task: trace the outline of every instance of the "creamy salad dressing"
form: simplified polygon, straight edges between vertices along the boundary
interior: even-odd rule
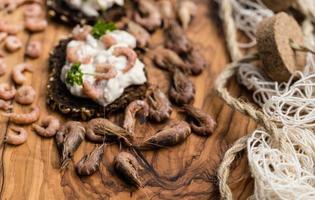
[[[76,9],[80,10],[85,14],[92,17],[96,17],[99,16],[98,10],[99,11],[105,11],[110,8],[114,6],[115,4],[121,6],[125,5],[124,4],[124,0],[65,0],[68,5]]]
[[[127,58],[124,56],[114,56],[113,52],[116,47],[123,47],[136,48],[136,39],[131,35],[124,31],[116,30],[110,33],[106,33],[113,37],[117,40],[117,44],[110,47],[111,48],[106,49],[100,40],[95,39],[92,35],[88,35],[86,41],[81,41],[73,40],[68,44],[67,48],[79,47],[76,52],[80,57],[84,56],[89,55],[93,58],[91,62],[87,64],[81,64],[80,67],[81,71],[85,74],[86,73],[91,74],[95,73],[95,67],[97,64],[106,63],[113,65],[117,71],[117,75],[113,79],[98,81],[97,87],[103,91],[103,96],[96,101],[101,105],[106,106],[114,101],[120,97],[123,93],[125,89],[131,85],[139,85],[143,84],[147,81],[144,70],[144,65],[138,58],[135,64],[129,71],[124,73],[122,70],[124,69],[127,63]],[[61,74],[61,79],[66,85],[68,89],[73,95],[81,97],[87,97],[84,93],[81,85],[76,85],[76,84],[72,86],[65,81],[67,74],[71,67],[75,63],[70,63],[68,62],[63,66]],[[96,81],[94,76],[88,75],[83,75],[83,80],[87,81],[93,85]]]

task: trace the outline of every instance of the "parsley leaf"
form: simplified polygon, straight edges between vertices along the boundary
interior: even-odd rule
[[[105,32],[110,32],[116,30],[116,26],[115,23],[111,22],[105,22],[101,20],[100,20],[93,26],[91,34],[97,39],[98,39],[103,35],[107,33]]]
[[[83,74],[80,68],[81,63],[77,63],[73,64],[68,72],[67,71],[66,78],[66,83],[70,84],[71,86],[78,85],[82,85],[83,83]]]

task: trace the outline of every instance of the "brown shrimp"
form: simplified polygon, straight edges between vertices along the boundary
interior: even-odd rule
[[[117,41],[113,36],[106,34],[104,35],[100,38],[100,40],[106,49],[107,49],[116,44],[117,44]]]
[[[77,51],[80,49],[81,45],[79,45],[75,47],[68,47],[67,50],[66,54],[67,60],[71,63],[78,63],[87,64],[91,62],[92,61],[92,57],[91,55],[87,55],[83,56],[82,57],[77,54]]]
[[[13,71],[12,72],[12,78],[14,82],[18,85],[22,85],[26,80],[26,78],[24,74],[22,73],[25,72],[33,72],[32,65],[27,63],[23,63],[21,64],[20,64],[14,67]]]
[[[168,147],[177,145],[178,144],[183,143],[188,137],[191,133],[190,125],[183,121],[179,121],[181,122],[174,122],[170,125],[167,125],[167,126],[162,129],[164,130],[159,131],[155,134],[139,144],[135,145],[136,148],[140,150],[151,150]]]
[[[166,26],[167,27],[170,22],[170,21],[175,20],[176,17],[174,13],[175,13],[174,10],[173,6],[171,1],[167,0],[162,0],[158,2],[159,6],[159,11],[160,9],[161,16],[163,20],[164,26]]]
[[[26,142],[28,135],[27,131],[23,128],[19,127],[14,127],[10,128],[6,136],[5,137],[4,142],[13,145],[20,145]]]
[[[190,40],[187,37],[184,31],[176,21],[174,21],[170,23],[170,24],[165,30],[166,37],[165,44],[166,47],[180,54],[183,53],[187,53],[191,50],[192,46],[192,44]]]
[[[204,57],[199,49],[194,47],[191,51],[186,54],[186,58],[185,62],[187,63],[189,73],[195,75],[199,75],[205,69],[207,65],[206,61]]]
[[[18,37],[14,36],[8,36],[7,38],[6,36],[5,43],[5,48],[10,52],[14,52],[18,50],[22,47],[22,43],[20,39]]]
[[[36,94],[35,90],[30,86],[27,86],[25,85],[21,87],[17,90],[15,97],[15,101],[20,104],[23,105],[28,105],[32,104],[35,100]]]
[[[26,5],[24,11],[24,17],[28,18],[29,17],[38,17],[43,13],[43,9],[42,6],[36,3],[31,3],[33,4]]]
[[[7,69],[7,65],[4,60],[5,59],[0,58],[0,76],[2,76],[6,73]]]
[[[113,78],[117,76],[117,72],[114,66],[110,64],[106,64],[107,63],[103,64],[97,64],[95,68],[95,73],[96,71],[95,78],[98,80],[108,80]]]
[[[10,100],[14,98],[16,94],[16,90],[14,86],[10,86],[9,84],[5,83],[1,83],[0,86],[0,99],[6,100]]]
[[[85,41],[87,37],[91,32],[92,31],[92,27],[88,25],[84,25],[82,28],[80,25],[78,25],[73,29],[72,34],[73,38],[76,40],[78,40]]]
[[[132,49],[128,47],[115,47],[113,54],[116,56],[125,56],[127,59],[127,64],[123,70],[124,73],[128,72],[135,64],[137,59],[137,55],[135,51]]]
[[[42,46],[41,42],[37,41],[31,41],[27,46],[25,54],[29,57],[32,58],[36,58],[40,57],[40,56],[42,52]]]
[[[121,178],[131,184],[139,188],[143,187],[143,184],[139,173],[142,168],[141,166],[135,157],[131,154],[127,152],[120,152],[114,159],[114,168]]]
[[[192,81],[180,71],[179,70],[175,70],[175,71],[173,74],[171,87],[169,91],[170,100],[179,105],[186,104],[187,104],[193,101],[195,96],[195,87]]]
[[[131,146],[132,139],[132,135],[127,131],[119,126],[106,119],[102,118],[96,118],[91,120],[87,123],[86,130],[86,138],[92,142],[102,143],[106,140],[115,140],[122,141],[125,145],[130,146]]]
[[[25,114],[11,113],[3,113],[2,115],[6,117],[9,117],[12,122],[16,124],[25,125],[31,124],[35,122],[39,119],[40,113],[40,108],[38,106],[35,106],[31,107],[31,112]]]
[[[55,136],[58,131],[59,130],[61,125],[60,124],[60,120],[55,117],[51,116],[47,116],[42,120],[41,125],[33,124],[32,127],[37,134],[43,137],[51,137]]]
[[[139,0],[138,3],[138,8],[139,12],[136,12],[134,18],[134,20],[138,23],[143,26],[150,31],[152,31],[159,27],[161,24],[161,16],[158,8],[155,2],[151,0]]]
[[[128,32],[133,35],[136,39],[138,47],[143,48],[146,46],[151,36],[150,35],[147,31],[146,29],[145,29],[140,25],[132,21],[129,21],[128,24]]]
[[[175,52],[169,49],[163,48],[157,48],[154,52],[154,62],[157,66],[161,68],[170,71],[174,71],[176,67],[177,68],[185,72],[189,72],[189,67],[179,55]]]
[[[188,116],[189,123],[193,133],[196,133],[197,135],[204,136],[210,136],[216,126],[216,123],[212,117],[200,109],[194,107],[190,105],[185,105],[182,107],[184,114]]]
[[[96,172],[99,168],[100,164],[100,162],[102,159],[104,152],[104,146],[106,145],[102,144],[104,145],[96,146],[94,149],[90,154],[84,156],[76,165],[76,171],[78,175],[83,176],[89,176]]]
[[[41,32],[45,30],[48,25],[48,23],[46,19],[36,18],[26,18],[25,23],[25,27],[28,31],[33,32]]]
[[[191,1],[185,0],[186,1],[181,1],[179,2],[178,11],[177,10],[179,18],[179,19],[184,29],[186,29],[194,16],[195,16],[197,11],[197,7],[195,3]]]
[[[57,147],[61,155],[61,169],[63,169],[67,166],[73,155],[78,148],[79,146],[82,142],[84,140],[85,130],[83,126],[80,122],[70,121],[67,122],[67,123],[62,126],[62,127],[57,133],[55,137],[56,141]]]
[[[149,113],[150,120],[151,119],[157,122],[162,122],[170,118],[171,114],[173,109],[172,110],[171,104],[167,96],[157,87],[158,88],[154,88],[150,95],[147,97],[150,108]]]
[[[6,111],[12,109],[13,107],[10,103],[1,99],[0,100],[0,109]]]
[[[140,100],[135,100],[129,104],[125,110],[125,117],[123,126],[129,133],[134,134],[135,130],[135,125],[136,121],[135,118],[137,113],[141,115],[144,119],[145,118],[149,115],[149,106],[147,103],[147,102]]]
[[[87,81],[84,81],[83,83],[82,90],[83,92],[86,96],[94,101],[96,101],[103,97],[103,91],[101,89],[97,88],[97,87],[96,83],[92,85],[92,84]]]

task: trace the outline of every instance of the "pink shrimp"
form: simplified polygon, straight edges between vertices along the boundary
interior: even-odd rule
[[[87,64],[91,62],[92,60],[92,56],[89,55],[81,56],[78,55],[78,50],[80,49],[81,45],[74,47],[68,47],[67,50],[67,60],[72,63],[78,63]]]
[[[133,49],[126,47],[116,47],[114,50],[113,54],[116,56],[125,56],[127,59],[127,64],[123,70],[124,73],[128,72],[135,64],[137,59],[137,55],[135,51]]]
[[[100,40],[103,44],[106,49],[107,49],[112,46],[116,44],[117,44],[117,40],[112,36],[107,34],[105,35],[103,35]]]
[[[18,37],[14,36],[8,36],[7,38],[6,36],[5,43],[5,48],[10,52],[14,52],[18,50],[22,47],[22,43],[20,39]]]
[[[10,86],[9,84],[5,83],[1,83],[0,86],[0,99],[7,100],[13,99],[14,98],[16,94],[16,90],[14,86]]]
[[[36,3],[34,3],[32,4],[26,5],[25,8],[24,12],[24,16],[28,18],[29,17],[39,17],[43,12],[43,8],[41,7],[42,6]]]
[[[140,25],[132,21],[128,22],[128,32],[132,34],[136,39],[137,41],[137,45],[142,48],[144,48],[147,44],[150,38],[150,35],[146,29],[145,29]]]
[[[103,95],[103,91],[100,89],[98,89],[96,85],[93,85],[88,82],[89,81],[84,81],[83,84],[83,93],[88,97],[95,101],[99,100],[102,96]]]
[[[41,32],[45,30],[48,25],[48,23],[46,19],[36,18],[27,18],[25,21],[25,28],[31,32]]]
[[[82,41],[86,40],[87,36],[91,33],[92,27],[88,25],[84,25],[82,28],[80,25],[78,25],[73,29],[72,34],[74,39],[77,40],[82,40]]]
[[[30,86],[23,86],[18,89],[15,97],[15,101],[20,104],[23,105],[29,105],[33,103],[35,99],[36,95],[36,93],[34,89]]]
[[[22,73],[26,71],[29,72],[33,72],[32,67],[32,65],[25,63],[21,63],[23,64],[20,64],[15,67],[14,68],[12,74],[12,78],[15,83],[19,85],[22,85],[26,80],[26,78],[24,74]]]
[[[6,73],[7,69],[7,65],[4,60],[5,59],[0,58],[0,76],[2,76]]]
[[[31,41],[27,46],[25,54],[31,58],[37,58],[41,55],[42,51],[42,46],[41,42],[37,41]]]
[[[129,133],[134,134],[135,130],[135,117],[137,113],[138,113],[144,117],[145,119],[149,114],[149,106],[145,101],[139,100],[135,100],[128,105],[125,111],[125,117],[123,126]]]
[[[0,43],[5,40],[8,35],[9,34],[5,32],[1,32],[0,30]]]
[[[161,25],[161,16],[158,8],[155,2],[150,0],[139,0],[138,2],[138,6],[139,12],[136,12],[134,17],[135,21],[143,26],[150,31],[152,31]]]
[[[10,23],[9,22],[5,20],[1,20],[0,23],[0,32],[4,32],[10,35],[15,35],[22,31],[23,28],[22,25],[18,24]]]
[[[32,127],[37,134],[43,137],[51,137],[55,136],[55,135],[60,128],[60,121],[56,118],[52,116],[47,116],[42,120],[41,125],[34,124]]]
[[[12,122],[16,124],[25,125],[31,124],[35,122],[39,119],[40,113],[40,108],[37,106],[35,106],[31,108],[32,111],[28,113],[24,114],[12,113],[3,113],[2,115],[6,117],[9,117]]]
[[[6,111],[11,109],[14,107],[8,102],[0,99],[0,109]]]
[[[105,64],[107,63],[103,64],[100,64],[96,65],[95,73],[96,72],[95,78],[98,80],[108,80],[117,76],[117,72],[113,65],[109,64]]]
[[[7,143],[13,145],[20,145],[26,142],[28,135],[27,131],[23,128],[19,127],[14,127],[10,128],[4,140],[6,144]]]

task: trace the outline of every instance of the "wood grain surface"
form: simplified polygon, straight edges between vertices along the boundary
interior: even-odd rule
[[[213,84],[215,79],[229,60],[225,47],[224,36],[218,16],[218,8],[214,2],[205,0],[196,0],[198,7],[197,15],[187,31],[188,36],[202,49],[204,55],[207,59],[208,67],[199,77],[190,77],[196,85],[197,90],[196,99],[194,105],[206,111],[216,119],[218,126],[211,137],[205,138],[193,135],[183,144],[173,148],[152,152],[143,153],[150,166],[141,171],[141,175],[145,183],[145,188],[138,190],[127,185],[116,176],[112,166],[113,157],[121,150],[117,145],[106,146],[105,152],[99,172],[89,177],[78,177],[74,170],[74,163],[78,162],[83,155],[91,151],[95,145],[86,141],[80,146],[67,170],[59,171],[59,158],[54,140],[41,138],[33,132],[29,126],[25,127],[29,133],[28,142],[15,148],[2,142],[9,128],[14,126],[8,119],[0,116],[0,187],[0,199],[91,199],[115,199],[119,200],[136,199],[219,199],[218,182],[216,175],[216,170],[227,148],[238,138],[249,133],[256,127],[255,123],[227,106],[216,94],[213,88]],[[70,29],[64,26],[50,21],[46,32],[35,34],[23,32],[17,36],[23,41],[24,48],[13,54],[3,51],[7,63],[10,67],[6,75],[0,78],[1,83],[8,82],[13,84],[10,77],[12,68],[17,64],[24,62],[32,63],[35,68],[34,73],[27,73],[28,80],[27,84],[32,85],[37,92],[36,104],[41,107],[41,119],[49,113],[57,116],[64,121],[65,119],[57,113],[53,113],[45,104],[45,91],[48,75],[48,61],[49,53],[61,38],[65,38]],[[230,183],[235,199],[245,199],[253,192],[253,186],[245,156],[240,154],[238,161],[234,162]],[[149,74],[149,82],[159,84],[165,92],[168,88],[169,78],[167,74],[153,66],[151,62],[152,50],[163,43],[162,31],[157,31],[153,36],[150,42],[151,49],[144,58]],[[31,40],[40,40],[43,44],[43,55],[38,59],[30,60],[24,56],[25,47]],[[145,123],[146,124],[137,124],[137,141],[154,133],[161,125]],[[19,9],[11,14],[0,13],[0,17],[7,19],[14,23],[23,23],[23,7]],[[248,95],[244,89],[239,87],[235,80],[230,80],[229,89],[233,95],[247,99]],[[13,103],[15,112],[27,112],[29,108]],[[121,114],[112,118],[116,123],[121,124],[123,118]],[[175,111],[172,118],[182,118]]]

